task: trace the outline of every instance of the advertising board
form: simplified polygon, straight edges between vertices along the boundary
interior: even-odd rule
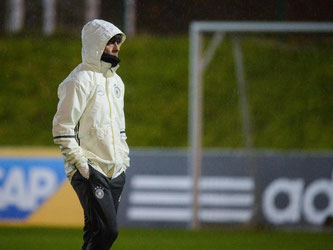
[[[257,224],[270,226],[302,228],[321,228],[327,218],[333,216],[333,153],[289,153],[258,151],[250,153],[242,151],[206,151],[204,155],[199,197],[199,218],[201,223],[208,224],[248,225]],[[189,173],[186,151],[174,150],[134,150],[131,154],[131,167],[126,171],[127,181],[122,196],[118,213],[119,225],[129,227],[188,227],[192,217],[192,183]],[[14,221],[23,223],[53,225],[53,224],[82,226],[83,220],[83,213],[78,201],[65,175],[61,158],[0,158],[0,222]]]

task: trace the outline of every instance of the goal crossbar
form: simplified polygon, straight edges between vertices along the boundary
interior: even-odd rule
[[[319,33],[332,32],[333,28],[333,23],[329,22],[192,22],[190,26],[190,32],[228,32],[237,33],[241,32],[250,33],[257,32],[264,33],[262,32],[271,33],[277,33],[281,32],[286,33],[286,32],[299,33]]]

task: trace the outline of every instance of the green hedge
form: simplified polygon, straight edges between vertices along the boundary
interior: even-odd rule
[[[333,149],[333,121],[332,117],[333,103],[333,51],[329,43],[308,41],[307,43],[296,41],[264,39],[252,39],[243,40],[244,57],[254,143],[256,147],[286,149]],[[167,147],[183,147],[187,145],[188,77],[188,39],[184,37],[164,37],[140,36],[134,39],[128,39],[120,51],[121,65],[118,72],[122,77],[126,86],[125,106],[128,140],[130,146]],[[81,46],[79,38],[69,38],[59,37],[43,38],[37,36],[31,37],[14,37],[0,38],[0,65],[1,69],[0,80],[1,87],[0,98],[0,145],[52,145],[51,126],[57,103],[57,86],[81,60]],[[243,147],[243,140],[231,42],[226,40],[219,49],[205,75],[204,96],[204,145],[208,147],[221,147],[234,148]]]

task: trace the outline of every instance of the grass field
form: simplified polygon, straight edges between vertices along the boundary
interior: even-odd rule
[[[191,231],[168,229],[163,230],[159,229],[120,229],[119,237],[112,249],[125,250],[129,249],[134,250],[146,250],[155,249],[162,250],[166,249],[171,250],[186,249],[197,250],[242,250],[327,250],[332,249],[333,241],[332,233],[314,232],[293,232],[271,231],[223,230],[213,230]],[[79,249],[81,244],[81,239],[82,233],[81,229],[41,228],[12,227],[0,226],[0,250],[63,250]]]
[[[290,36],[285,39],[274,38],[248,38],[242,40],[253,141],[256,148],[280,149],[333,149],[332,119],[333,99],[333,53],[331,40],[305,39],[296,40]],[[170,37],[146,36],[142,35],[127,40],[120,52],[121,66],[118,71],[126,84],[125,105],[127,133],[129,147],[187,147],[187,142],[189,42],[187,36]],[[81,43],[79,37],[43,37],[36,36],[0,37],[0,67],[4,73],[0,75],[1,88],[0,95],[0,145],[12,146],[23,145],[53,145],[51,131],[52,121],[58,100],[56,94],[58,85],[81,60]],[[241,148],[244,144],[235,73],[234,59],[231,41],[226,39],[218,49],[204,76],[204,118],[203,145],[207,147],[228,148]]]

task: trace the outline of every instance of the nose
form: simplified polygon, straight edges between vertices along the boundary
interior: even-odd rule
[[[118,42],[114,43],[113,50],[113,52],[117,52],[120,51],[120,47],[118,43],[116,43]]]

